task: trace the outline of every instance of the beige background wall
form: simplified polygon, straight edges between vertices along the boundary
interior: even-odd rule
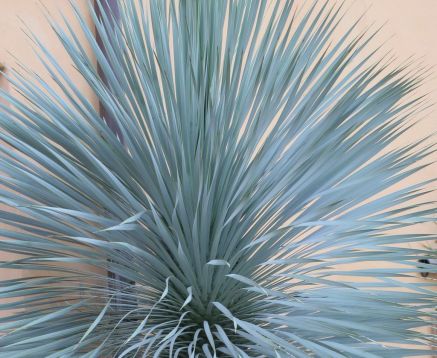
[[[74,27],[78,27],[74,20],[74,15],[69,6],[69,0],[0,0],[0,61],[7,69],[13,68],[17,59],[23,64],[42,76],[50,83],[50,78],[46,75],[44,76],[45,71],[35,55],[32,51],[30,40],[24,32],[24,23],[44,42],[51,52],[63,65],[65,71],[75,80],[79,87],[87,97],[93,99],[92,93],[75,69],[71,65],[67,55],[63,50],[57,41],[55,36],[45,18],[44,11],[49,11],[52,17],[61,21],[61,12]],[[0,280],[17,278],[29,274],[19,270],[14,270],[0,269]],[[74,0],[85,13],[87,8],[87,0]],[[0,253],[0,260],[11,260],[18,257],[11,254]],[[0,75],[0,87],[4,89],[7,85],[6,79]],[[6,313],[0,312],[0,317]]]
[[[424,63],[437,66],[437,0],[350,0],[345,3],[349,11],[344,20],[346,24],[351,23],[361,14],[367,11],[363,17],[362,28],[374,24],[378,25],[387,22],[375,41],[379,42],[386,41],[386,48],[392,48],[398,58],[405,59],[410,56],[422,58]],[[48,9],[55,18],[60,19],[59,10],[75,27],[72,13],[68,5],[68,0],[0,0],[0,62],[9,67],[14,67],[14,56],[39,74],[44,75],[42,67],[32,52],[29,40],[22,31],[23,26],[19,18],[31,28],[34,33],[46,43],[54,56],[60,60],[64,67],[76,80],[83,92],[93,99],[92,94],[70,64],[68,58],[59,45],[44,18],[41,3]],[[437,129],[436,111],[426,116],[422,123],[406,136],[399,139],[399,143],[408,142],[415,138],[427,135]],[[430,98],[433,102],[437,102],[437,76],[433,76],[424,86],[424,91],[430,91]],[[421,178],[429,178],[437,174],[437,164],[428,168],[420,174]],[[23,273],[0,270],[0,279],[10,278],[14,275],[23,275]],[[430,223],[422,228],[427,232],[436,232],[437,225]],[[86,0],[74,0],[81,8],[86,9]],[[311,1],[297,0],[299,4],[306,6]],[[5,86],[5,80],[0,78],[0,86]],[[0,260],[4,260],[8,257],[2,254]],[[437,192],[433,199],[437,200]]]
[[[23,64],[31,68],[39,74],[45,73],[42,66],[32,51],[31,41],[24,32],[26,26],[45,43],[52,53],[61,63],[65,64],[64,70],[76,80],[78,84],[88,96],[91,96],[91,92],[84,84],[84,82],[75,70],[69,64],[69,60],[67,55],[56,40],[56,36],[51,29],[45,18],[45,11],[49,12],[51,17],[60,23],[62,21],[61,14],[66,17],[67,21],[73,25],[73,29],[78,27],[75,21],[75,17],[69,5],[69,0],[0,0],[0,62],[9,67],[14,67],[15,57]],[[87,0],[73,0],[86,15],[87,12]],[[78,31],[79,38],[85,38],[79,33]]]

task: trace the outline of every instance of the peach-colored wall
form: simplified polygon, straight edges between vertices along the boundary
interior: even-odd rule
[[[363,23],[367,25],[378,24],[386,24],[375,40],[381,43],[386,40],[386,49],[392,49],[394,54],[402,61],[412,56],[428,66],[437,66],[437,0],[420,0],[416,1],[406,0],[356,0],[352,2],[351,12],[357,14],[367,11],[364,16]],[[399,139],[399,143],[407,143],[435,132],[437,128],[437,112],[433,108],[419,125],[406,135]],[[430,102],[437,104],[437,74],[434,69],[433,74],[424,84],[422,88],[423,93],[430,92],[429,97]],[[437,174],[437,163],[425,169],[421,174],[421,178],[431,178]],[[427,227],[429,231],[436,233],[437,225],[429,223]],[[437,201],[437,191],[430,196]],[[433,158],[437,160],[437,155]]]
[[[66,53],[61,47],[49,25],[45,17],[45,11],[49,12],[51,17],[60,22],[62,21],[61,14],[66,17],[68,21],[74,28],[78,28],[73,12],[69,4],[69,0],[0,0],[0,62],[8,67],[14,67],[17,58],[23,64],[27,66],[41,75],[44,75],[45,71],[37,58],[32,51],[31,41],[25,33],[24,30],[26,26],[45,43],[53,55],[60,63],[64,65],[64,70],[76,80],[78,85],[88,96],[92,97],[92,92],[87,87],[81,77],[71,65]],[[86,15],[88,0],[73,0]],[[87,22],[91,23],[90,17]],[[81,35],[78,30],[79,38]]]
[[[69,0],[0,0],[0,63],[6,67],[6,71],[11,68],[15,67],[16,58],[24,65],[35,71],[50,83],[49,77],[45,73],[44,69],[35,55],[32,51],[31,42],[23,30],[25,23],[33,32],[40,39],[44,42],[51,52],[60,62],[69,75],[74,79],[83,93],[95,103],[92,92],[86,85],[77,72],[72,66],[67,55],[63,50],[56,39],[56,37],[45,19],[44,11],[49,11],[52,17],[61,21],[61,12],[68,20],[73,27],[79,27],[74,20],[74,15],[69,5]],[[26,275],[28,273],[17,270],[0,269],[0,280],[14,278]],[[73,0],[86,14],[87,4],[87,0]],[[0,253],[0,260],[8,260],[17,259],[16,255]],[[0,75],[0,88],[8,87],[5,77]],[[87,17],[88,23],[91,23],[90,17]],[[0,316],[5,313],[0,312]]]

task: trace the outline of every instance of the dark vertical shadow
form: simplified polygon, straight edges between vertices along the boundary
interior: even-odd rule
[[[118,0],[95,0],[94,3],[95,12],[100,20],[104,11],[108,16],[108,18],[112,24],[120,19],[120,13],[118,5]],[[123,291],[124,293],[128,293],[132,291],[133,285],[135,285],[135,281],[130,280],[120,275],[110,271],[108,271],[108,285],[111,290],[118,291]],[[112,130],[119,138],[122,143],[123,143],[121,132],[115,120],[102,103],[100,103],[99,108],[100,114],[102,118]],[[134,304],[131,299],[122,299],[123,294],[113,297],[114,306],[119,307]],[[107,52],[97,30],[96,31],[96,39],[99,46],[107,58]],[[107,80],[99,64],[98,65],[98,73],[105,84],[107,84]]]
[[[108,16],[110,22],[115,25],[114,22],[119,21],[120,15],[119,8],[116,0],[95,0],[94,5],[95,11],[99,19],[101,19],[103,10]],[[119,137],[122,141],[120,130],[115,120],[111,115],[106,109],[105,106],[100,103],[100,113],[102,117],[114,133],[116,133]],[[101,39],[100,35],[96,29],[95,34],[97,42],[100,48],[107,58],[107,52]],[[107,84],[107,80],[102,70],[102,69],[99,63],[97,69],[99,75],[102,79],[105,84]]]

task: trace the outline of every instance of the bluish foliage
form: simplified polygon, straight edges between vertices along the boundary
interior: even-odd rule
[[[339,40],[333,37],[344,10],[322,1],[295,18],[293,1],[241,0],[154,0],[120,1],[120,20],[117,25],[107,13],[101,20],[90,10],[108,54],[104,56],[83,16],[75,9],[87,42],[82,43],[69,23],[52,25],[74,64],[111,117],[115,119],[120,132],[118,136],[109,129],[97,111],[38,38],[34,38],[43,62],[56,84],[56,88],[35,74],[11,74],[10,81],[23,97],[1,94],[9,103],[0,114],[1,223],[0,251],[21,254],[21,259],[1,263],[1,269],[23,269],[36,274],[0,282],[1,310],[17,309],[0,321],[0,357],[396,357],[429,353],[433,335],[416,330],[435,319],[435,296],[429,283],[409,278],[433,269],[416,267],[421,251],[407,244],[436,238],[432,235],[414,234],[408,226],[430,221],[435,209],[427,196],[430,182],[402,185],[404,180],[424,167],[433,148],[417,141],[400,148],[391,144],[415,122],[427,101],[415,93],[427,71],[407,64],[397,68],[381,51],[366,52],[375,33],[358,33],[356,22]],[[116,284],[107,276],[108,270],[128,280]],[[106,85],[97,72],[94,57],[100,65],[107,81]]]

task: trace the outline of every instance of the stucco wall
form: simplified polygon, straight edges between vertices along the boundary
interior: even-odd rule
[[[76,81],[80,90],[95,103],[92,93],[75,69],[72,66],[67,55],[63,50],[59,44],[45,17],[44,12],[49,11],[52,17],[61,21],[61,12],[75,29],[78,27],[70,7],[68,0],[0,0],[0,62],[5,66],[7,70],[14,67],[17,59],[25,66],[36,72],[50,83],[50,80],[41,64],[35,55],[32,51],[31,42],[24,30],[24,22],[34,34],[43,41],[51,52],[60,62],[63,66],[64,70]],[[35,275],[35,272],[25,272],[21,270],[16,270],[0,269],[0,280],[16,278],[30,274]],[[16,255],[0,253],[0,261],[18,259]],[[80,9],[86,13],[87,5],[87,0],[75,0]],[[7,88],[6,79],[0,75],[0,88]],[[6,313],[0,311],[0,317]]]

